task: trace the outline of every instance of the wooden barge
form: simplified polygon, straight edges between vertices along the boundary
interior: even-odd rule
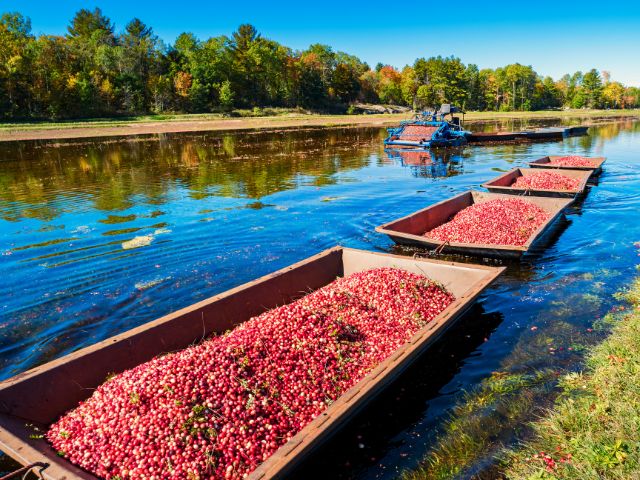
[[[543,169],[521,168],[516,168],[481,185],[491,192],[515,195],[529,195],[541,197],[572,198],[582,195],[586,192],[587,184],[592,172],[581,170],[573,170],[565,169],[561,172],[564,176],[580,180],[578,188],[574,190],[532,189],[513,188],[512,185],[519,177],[525,177],[541,171]]]
[[[552,168],[566,170],[581,170],[590,172],[590,177],[598,176],[602,171],[602,166],[606,160],[606,157],[582,157],[593,162],[593,166],[563,166],[552,163],[564,156],[551,155],[529,162],[529,166],[532,168]]]
[[[563,215],[564,209],[573,203],[574,199],[547,198],[530,196],[522,198],[539,206],[550,214],[550,218],[534,232],[523,246],[461,243],[457,242],[443,242],[423,234],[448,221],[461,210],[476,203],[482,203],[499,198],[513,198],[512,195],[468,191],[401,218],[377,227],[375,231],[385,234],[398,244],[434,249],[438,248],[442,253],[454,253],[499,258],[518,258],[535,246],[544,243],[548,238],[547,234],[558,222]]]
[[[91,395],[92,391],[111,373],[124,371],[166,352],[182,349],[207,336],[223,332],[267,310],[290,302],[331,282],[337,277],[372,268],[394,267],[425,275],[443,284],[457,299],[433,320],[279,449],[250,475],[250,480],[259,480],[285,477],[315,449],[329,438],[403,371],[462,315],[485,288],[491,284],[504,269],[500,268],[413,258],[335,247],[307,259],[178,311],[26,372],[0,383],[0,448],[24,466],[39,462],[47,465],[40,475],[47,480],[96,480],[94,476],[73,465],[56,454],[49,444],[34,434],[34,426],[44,429],[67,411]]]
[[[542,128],[513,132],[505,132],[501,131],[495,132],[476,132],[470,133],[467,137],[468,143],[500,143],[538,141],[545,141],[561,140],[566,137],[573,136],[586,135],[589,126],[579,126],[577,127],[554,127]]]

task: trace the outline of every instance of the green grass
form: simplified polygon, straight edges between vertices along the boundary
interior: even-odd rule
[[[438,442],[416,469],[404,471],[400,477],[404,480],[446,480],[459,477],[466,478],[465,473],[470,465],[481,463],[495,454],[496,450],[493,444],[507,424],[516,429],[526,421],[531,411],[553,388],[557,377],[552,370],[541,370],[528,373],[495,372],[474,391],[466,395],[463,401],[455,407],[440,436]]]
[[[594,480],[613,479],[617,480],[640,479],[640,278],[617,296],[629,304],[607,318],[613,325],[612,333],[601,344],[591,349],[583,372],[565,375],[560,382],[561,394],[552,410],[533,424],[534,435],[507,458],[505,468],[507,478],[515,480],[523,479]]]
[[[17,121],[0,123],[0,130],[18,131],[31,130],[79,128],[88,127],[95,128],[124,126],[145,123],[165,122],[212,121],[226,120],[233,121],[244,120],[248,122],[259,120],[266,122],[281,120],[285,117],[292,119],[326,119],[327,125],[334,119],[349,117],[357,124],[358,117],[367,118],[384,118],[393,121],[410,117],[410,114],[337,115],[314,114],[298,109],[270,108],[247,110],[234,110],[230,116],[219,113],[187,114],[168,113],[164,114],[120,117],[79,119],[52,121]],[[530,119],[579,117],[583,118],[606,117],[631,117],[640,116],[640,110],[568,110],[554,111],[516,112],[470,112],[465,115],[466,120],[477,121],[499,119]]]
[[[485,471],[483,478],[494,478],[496,459],[504,456],[504,441],[510,441],[509,435],[504,434],[513,432],[518,439],[528,433],[527,425],[534,418],[533,413],[552,398],[555,393],[559,374],[549,353],[549,349],[563,345],[570,346],[575,351],[582,349],[591,341],[591,336],[582,329],[562,320],[569,307],[560,303],[550,310],[547,321],[541,320],[540,324],[548,324],[542,330],[525,334],[518,342],[511,353],[502,363],[499,371],[495,371],[475,388],[468,391],[452,410],[441,431],[435,444],[424,457],[417,468],[404,471],[400,477],[404,480],[443,480],[455,478],[468,478],[469,470],[480,465],[491,465],[490,471]],[[578,302],[577,297],[569,297],[567,303]]]

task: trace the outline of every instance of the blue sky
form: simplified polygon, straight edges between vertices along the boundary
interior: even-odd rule
[[[38,0],[24,1],[0,0],[0,11],[18,11],[31,18],[34,33],[62,34],[77,9],[99,7],[121,28],[133,17],[138,17],[151,26],[165,42],[170,43],[183,31],[191,31],[201,38],[230,33],[241,23],[253,23],[263,35],[296,49],[303,49],[312,43],[324,43],[357,56],[372,65],[381,62],[399,67],[412,63],[418,56],[456,55],[464,62],[492,68],[515,62],[532,65],[538,73],[559,78],[563,73],[594,68],[610,71],[613,79],[640,87],[640,1],[611,3],[585,1],[487,1],[483,2],[443,1],[348,2],[331,0],[319,1],[215,1],[143,0],[86,2],[73,0],[47,1]]]

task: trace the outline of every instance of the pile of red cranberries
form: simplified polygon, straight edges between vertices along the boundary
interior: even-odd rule
[[[589,158],[580,156],[564,156],[552,160],[549,164],[554,165],[566,167],[596,167],[596,162]]]
[[[180,479],[242,478],[252,471],[345,392],[447,307],[455,298],[445,288],[424,276],[393,268],[376,268],[341,278],[291,303],[271,310],[249,320],[228,333],[210,339],[181,351],[161,356],[110,378],[74,410],[68,412],[49,428],[46,437],[59,454],[100,478],[145,480]]]
[[[540,171],[542,172],[535,172],[525,176],[519,176],[511,186],[513,188],[529,190],[552,190],[573,191],[578,190],[580,182],[579,179],[569,177],[556,172]]]
[[[550,216],[544,209],[528,201],[517,198],[491,200],[483,203],[476,203],[460,211],[449,221],[425,233],[424,236],[444,242],[452,242],[476,244],[505,245],[523,246],[530,237]]]

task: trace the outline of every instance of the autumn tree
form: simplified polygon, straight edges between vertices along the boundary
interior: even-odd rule
[[[347,104],[357,101],[408,105],[415,108],[436,107],[443,103],[452,103],[471,110],[523,110],[566,107],[580,108],[587,107],[632,108],[640,104],[640,89],[613,81],[609,73],[596,71],[568,73],[557,81],[537,74],[532,67],[516,63],[493,69],[480,69],[474,64],[465,65],[456,57],[421,58],[401,69],[379,63],[372,69],[356,56],[317,43],[297,52],[263,35],[252,25],[243,24],[230,36],[216,36],[201,40],[190,33],[180,34],[172,44],[165,45],[141,19],[133,18],[118,33],[109,18],[99,8],[82,9],[73,16],[64,36],[31,34],[30,20],[17,13],[5,13],[0,18],[0,118],[52,118],[97,116],[169,111],[186,112],[231,111],[234,107],[301,107],[318,110],[346,110]]]
[[[381,67],[378,71],[378,76],[379,80],[377,86],[377,93],[381,102],[387,104],[395,104],[399,105],[404,104],[402,92],[402,75],[394,67],[388,65]]]
[[[609,82],[603,87],[602,92],[602,99],[607,107],[614,108],[625,108],[627,101],[625,94],[625,87],[621,83],[617,82]]]

